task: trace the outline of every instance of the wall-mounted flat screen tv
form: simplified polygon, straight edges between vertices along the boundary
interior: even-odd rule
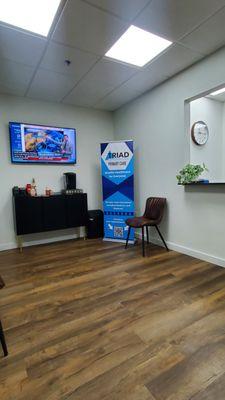
[[[42,163],[53,164],[76,164],[76,130],[71,128],[54,127],[50,126],[13,122],[9,122],[11,152],[11,159],[13,163],[18,163],[22,164],[29,163],[44,164]]]

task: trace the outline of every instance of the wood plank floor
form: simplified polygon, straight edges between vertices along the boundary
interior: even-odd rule
[[[148,246],[146,258],[141,258],[141,246],[131,246],[125,251],[122,245],[93,240],[87,241],[79,240],[26,248],[22,254],[15,250],[0,253],[0,272],[7,286],[0,293],[0,314],[5,330],[10,355],[6,358],[0,357],[0,400],[7,400],[162,400],[225,400],[225,269],[172,251],[167,253],[164,249],[153,245]]]

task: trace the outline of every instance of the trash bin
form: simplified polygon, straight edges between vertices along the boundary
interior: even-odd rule
[[[98,209],[100,210],[89,210],[88,213],[88,217],[87,234],[87,238],[89,239],[100,238],[104,236],[104,229],[103,214],[102,210]]]

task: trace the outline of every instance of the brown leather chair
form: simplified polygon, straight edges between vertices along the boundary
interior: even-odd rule
[[[145,212],[144,212],[143,216],[131,218],[126,220],[126,223],[129,227],[126,242],[125,248],[127,248],[131,228],[142,228],[142,252],[144,257],[145,255],[144,233],[144,229],[146,226],[147,241],[149,244],[149,237],[148,226],[154,226],[158,232],[159,235],[162,240],[165,247],[168,252],[168,248],[164,239],[157,225],[161,222],[163,215],[166,202],[166,198],[154,197],[149,197],[146,202]]]
[[[7,346],[6,343],[4,334],[3,329],[1,322],[0,320],[0,340],[3,350],[4,356],[7,356],[8,354]],[[0,275],[0,289],[2,289],[5,285],[4,281],[3,280]]]

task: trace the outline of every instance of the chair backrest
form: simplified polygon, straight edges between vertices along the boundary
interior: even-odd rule
[[[158,224],[160,222],[163,216],[164,209],[166,202],[166,198],[156,197],[149,197],[146,201],[146,205],[144,215],[143,214],[144,217],[152,220],[156,220]]]

